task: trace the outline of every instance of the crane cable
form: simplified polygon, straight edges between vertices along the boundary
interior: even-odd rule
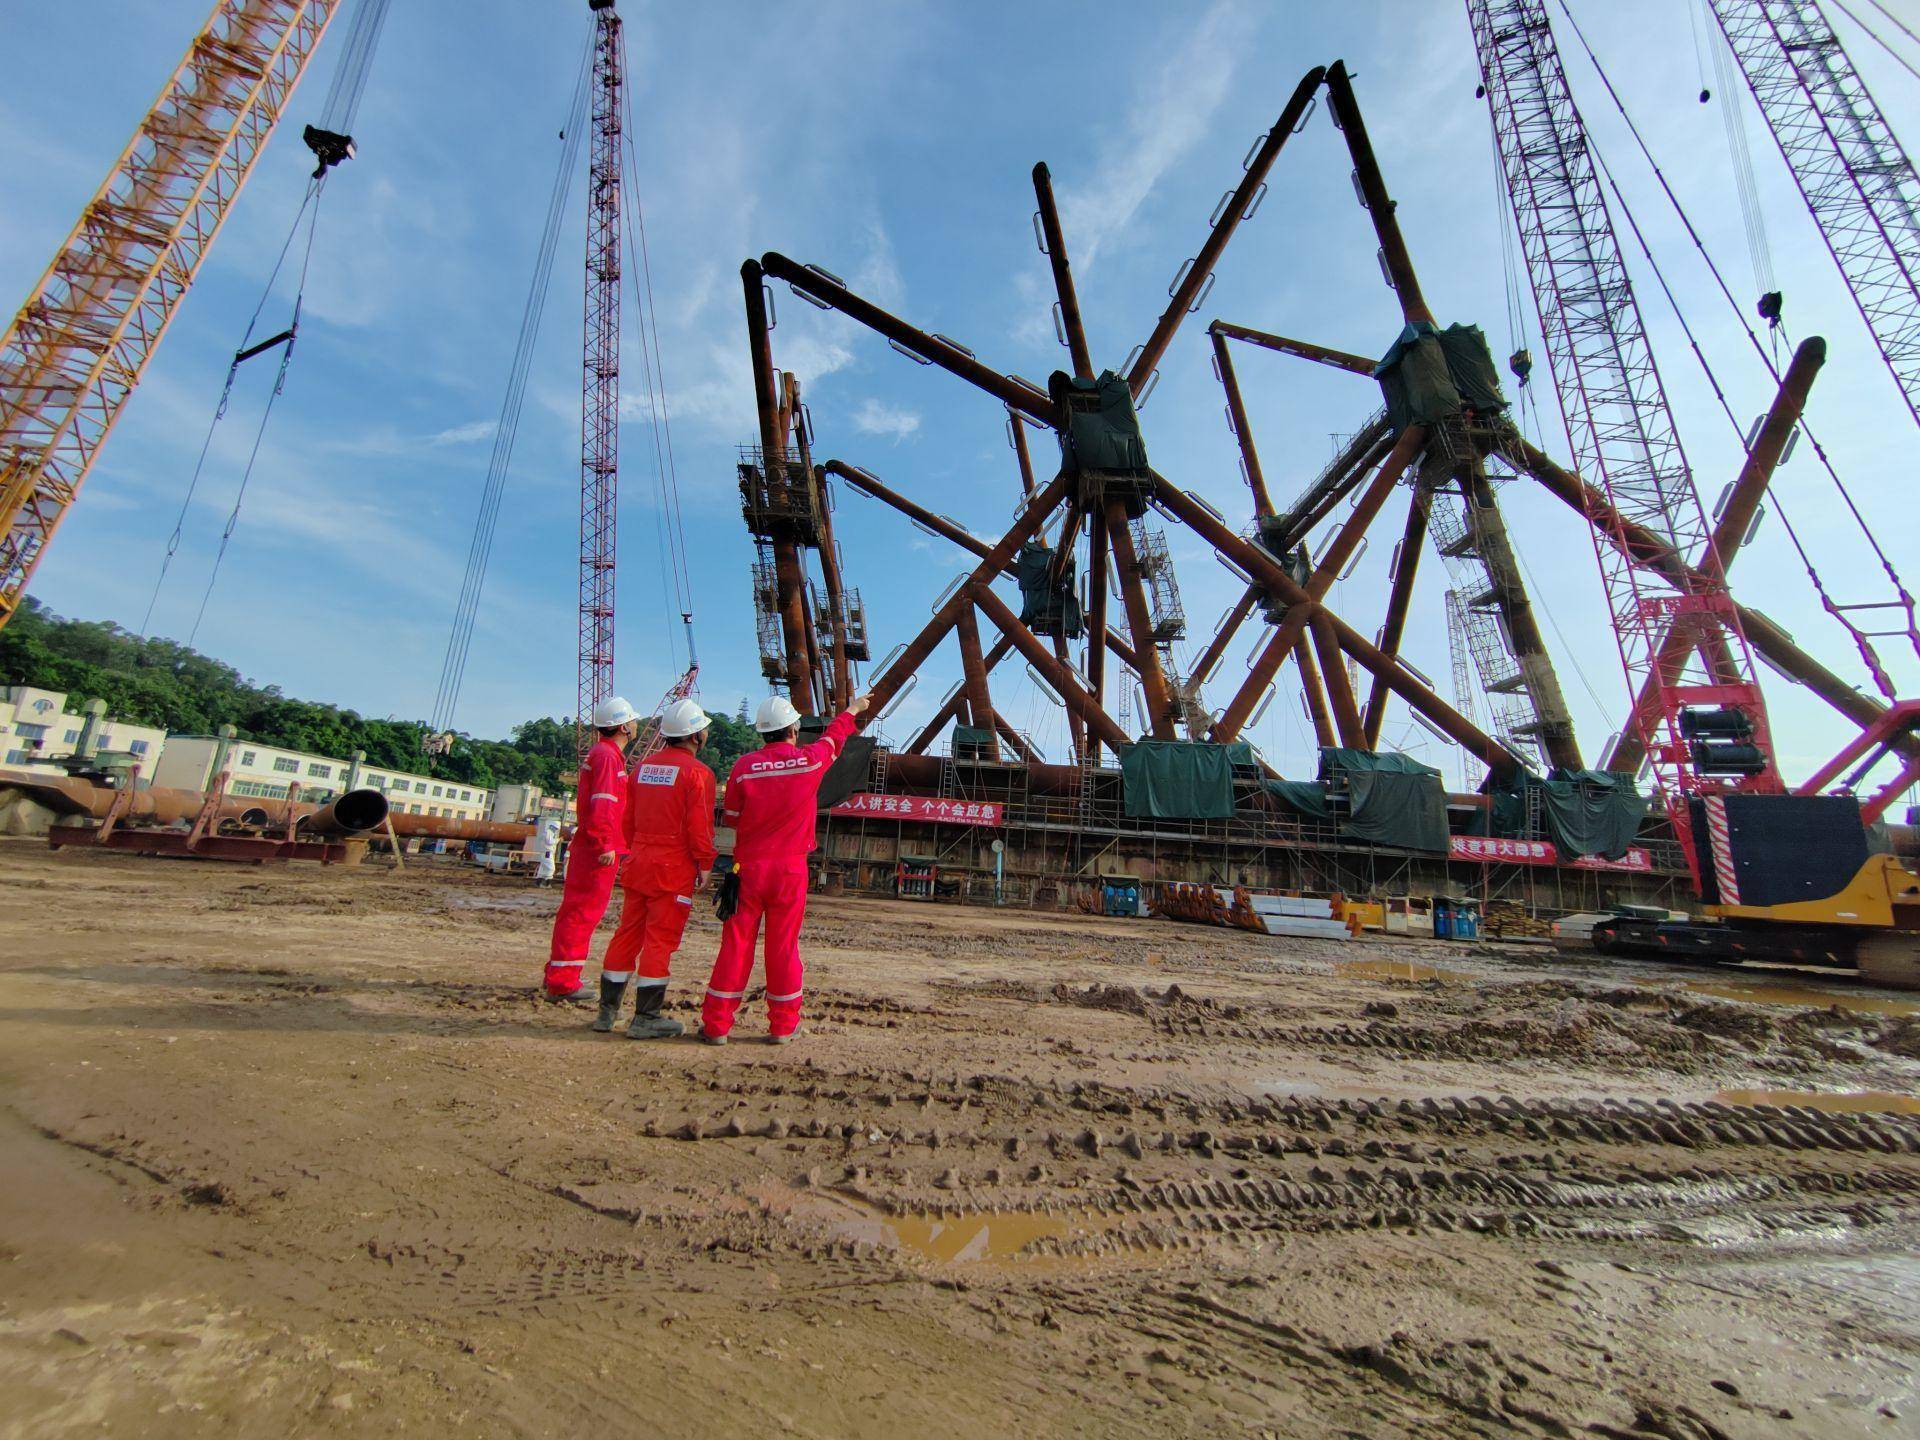
[[[154,610],[173,561],[182,543],[185,525],[218,428],[227,413],[239,368],[245,361],[283,346],[278,369],[211,566],[208,583],[186,644],[195,640],[234,531],[274,406],[284,389],[297,337],[312,255],[320,201],[332,170],[344,153],[329,162],[324,158],[308,182],[288,233],[233,357],[164,554],[141,626],[141,639],[147,638]],[[390,0],[367,0],[355,11],[321,116],[323,129],[345,137],[354,124],[390,7]],[[307,233],[289,328],[255,345],[251,340],[304,220]]]
[[[665,562],[661,578],[663,597],[677,606],[686,640],[688,672],[697,672],[698,664],[695,646],[693,586],[686,546],[683,510],[673,446],[663,357],[659,340],[657,312],[633,134],[632,85],[622,86],[623,125],[622,138],[623,181],[632,204],[634,224],[625,230],[630,270],[636,277],[635,300],[641,332],[642,372],[654,448],[659,507],[656,519],[656,539]],[[624,27],[619,34],[622,74],[631,75]],[[635,238],[638,242],[638,265],[633,265]],[[670,654],[675,649],[669,632]]]
[[[1656,179],[1753,348],[1777,386],[1781,379],[1780,369],[1751,326],[1696,229],[1565,1],[1557,2]],[[1824,449],[1803,417],[1800,427],[1835,487],[1853,521],[1894,588],[1898,600],[1885,603],[1902,609],[1907,618],[1906,638],[1920,654],[1920,628],[1915,625],[1915,602]],[[1824,607],[1850,634],[1876,684],[1891,700],[1895,690],[1866,634],[1844,614],[1845,608],[1833,601],[1789,519],[1778,495],[1773,504]],[[1724,412],[1746,448],[1745,434],[1727,401],[1622,192],[1596,149],[1594,158],[1628,221],[1637,242],[1683,328]]]
[[[1920,69],[1894,48],[1890,42],[1850,8],[1845,0],[1834,0],[1836,7],[1909,73],[1916,78],[1920,78]],[[1920,36],[1895,16],[1878,0],[1868,0],[1877,11],[1912,41],[1920,44]]]
[[[521,417],[529,374],[546,306],[554,260],[585,130],[592,44],[591,33],[582,49],[572,96],[560,134],[562,147],[513,353],[467,559],[430,722],[431,734],[450,730],[457,709]]]

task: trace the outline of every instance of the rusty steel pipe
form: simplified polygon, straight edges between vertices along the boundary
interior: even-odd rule
[[[1031,632],[1021,625],[1017,617],[983,581],[969,586],[972,602],[1046,679],[1067,706],[1080,714],[1088,729],[1090,739],[1097,737],[1117,751],[1129,744],[1129,739],[1121,728],[1079,683],[1078,679],[1049,652]]]
[[[1087,571],[1088,601],[1087,623],[1091,642],[1085,648],[1085,668],[1088,687],[1096,704],[1105,708],[1105,645],[1098,639],[1108,634],[1108,569],[1110,558],[1106,515],[1093,510],[1088,517],[1089,554]],[[1097,763],[1100,749],[1095,739],[1085,753],[1090,763]]]
[[[383,793],[368,787],[347,791],[329,803],[297,818],[293,827],[295,834],[331,837],[356,835],[380,827],[389,817],[389,805]]]
[[[1329,702],[1312,645],[1303,637],[1295,642],[1294,654],[1317,745],[1330,748],[1339,742],[1334,727]]]
[[[1035,534],[1070,490],[1065,474],[1057,474],[1032,502],[1027,505],[1013,527],[987,553],[976,568],[901,652],[899,658],[871,685],[872,713],[877,717],[958,620],[959,609],[970,603],[969,591],[990,592],[991,581],[1005,570],[1019,547]]]
[[[962,683],[907,746],[905,753],[922,754],[938,737],[948,722],[957,719],[967,704],[968,698],[966,687]],[[1012,643],[1000,636],[986,653],[983,662],[985,670],[990,673],[1012,650]]]
[[[1348,372],[1370,377],[1374,374],[1378,362],[1361,355],[1283,336],[1224,320],[1215,320],[1209,327],[1217,342],[1222,336],[1236,339],[1276,352],[1308,360]],[[1222,344],[1217,347],[1223,354],[1226,347]]]
[[[1262,592],[1258,585],[1250,584],[1229,612],[1218,631],[1194,666],[1191,675],[1191,683],[1196,687],[1203,685],[1219,662],[1227,648],[1258,602]]]
[[[1617,513],[1600,490],[1559,465],[1532,444],[1521,439],[1500,447],[1500,454],[1597,528],[1602,539],[1633,562],[1645,566],[1683,592],[1713,583],[1684,560],[1666,541],[1645,527]],[[1795,682],[1805,686],[1845,717],[1865,729],[1884,716],[1887,706],[1856,689],[1797,645],[1785,629],[1759,611],[1735,601],[1732,609],[1749,644]],[[1894,747],[1908,757],[1920,756],[1920,740],[1903,735]]]
[[[1412,488],[1407,519],[1397,556],[1384,623],[1379,644],[1385,653],[1397,656],[1411,602],[1419,561],[1429,526],[1433,490],[1422,480],[1417,478]],[[1366,749],[1376,749],[1385,719],[1387,691],[1384,680],[1375,675],[1372,680],[1363,720]]]
[[[907,349],[1052,428],[1056,421],[1050,397],[980,363],[968,351],[916,328],[861,297],[842,284],[777,252],[762,255],[759,267],[768,275],[781,279]]]
[[[1242,395],[1220,325],[1217,321],[1208,329],[1216,365],[1225,395],[1228,415],[1241,455],[1256,514],[1260,517],[1272,516],[1274,510],[1250,427]]]
[[[1118,579],[1135,657],[1135,667],[1141,686],[1150,732],[1157,739],[1175,739],[1173,701],[1153,638],[1151,614],[1124,502],[1114,498],[1106,503],[1105,539]]]
[[[1796,350],[1753,445],[1745,460],[1697,565],[1701,572],[1724,582],[1773,476],[1786,443],[1800,419],[1812,385],[1826,358],[1826,343],[1821,337],[1808,337]],[[1608,764],[1613,770],[1636,774],[1644,757],[1643,719],[1656,704],[1654,675],[1650,674],[1637,697]],[[1664,635],[1653,666],[1665,685],[1676,683],[1690,655],[1698,647],[1699,633],[1676,623]]]
[[[1419,453],[1428,435],[1424,426],[1411,425],[1398,437],[1368,488],[1321,557],[1303,592],[1309,599],[1305,606],[1290,605],[1281,624],[1277,627],[1250,674],[1212,729],[1214,740],[1235,739],[1308,626],[1319,602],[1353,556],[1365,533],[1396,486],[1403,472]],[[1325,677],[1338,729],[1348,734],[1331,675]]]
[[[958,614],[956,627],[963,667],[963,688],[967,697],[967,707],[972,727],[987,731],[988,756],[998,760],[999,754],[995,717],[975,609],[965,605]]]
[[[1326,74],[1324,67],[1314,67],[1300,80],[1279,117],[1246,166],[1243,178],[1171,297],[1170,301],[1125,377],[1137,400],[1186,316],[1196,306],[1203,287],[1240,222],[1255,203],[1267,175],[1286,142],[1302,122]]]
[[[1330,107],[1352,158],[1363,199],[1379,239],[1389,277],[1399,299],[1406,323],[1435,323],[1425,301],[1395,214],[1396,204],[1389,196],[1343,61],[1336,61],[1325,73]]]
[[[1329,615],[1341,648],[1372,673],[1387,673],[1389,687],[1457,743],[1502,777],[1512,776],[1520,767],[1517,758],[1343,621]],[[1243,568],[1291,608],[1316,602],[1265,550],[1240,537],[1204,507],[1178,487],[1155,472],[1155,499]]]
[[[1075,378],[1089,380],[1094,378],[1090,354],[1048,168],[1044,161],[1033,166],[1032,176],[1041,224],[1061,312],[1062,326],[1066,335]]]
[[[1308,633],[1312,641],[1312,648],[1317,655],[1335,729],[1344,748],[1369,749],[1352,684],[1328,613],[1323,609],[1314,612],[1308,621]]]

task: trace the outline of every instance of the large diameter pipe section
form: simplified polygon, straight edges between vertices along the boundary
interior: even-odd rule
[[[1762,425],[1713,528],[1698,566],[1702,573],[1724,582],[1769,486],[1787,442],[1802,415],[1812,385],[1826,358],[1827,346],[1821,337],[1810,337],[1797,348]],[[1640,692],[1608,764],[1614,771],[1636,774],[1646,754],[1642,726],[1656,703],[1654,680],[1650,675]],[[1677,623],[1666,632],[1656,654],[1655,671],[1666,686],[1676,683],[1699,640],[1698,630]]]
[[[1343,621],[1329,615],[1341,648],[1372,673],[1386,675],[1391,689],[1450,738],[1503,778],[1518,770],[1518,760],[1502,746]],[[1289,608],[1317,603],[1265,550],[1239,536],[1184,490],[1157,474],[1154,478],[1156,500],[1280,598]]]
[[[1330,107],[1351,154],[1362,197],[1378,236],[1388,276],[1398,296],[1406,323],[1433,323],[1434,318],[1425,301],[1395,214],[1396,203],[1390,198],[1352,89],[1351,78],[1342,61],[1337,61],[1325,73]]]
[[[1086,679],[1095,703],[1104,708],[1106,691],[1105,664],[1109,590],[1108,569],[1110,558],[1106,514],[1096,510],[1088,514],[1089,537],[1087,579],[1088,607],[1087,622],[1090,641],[1086,648]],[[1098,763],[1098,742],[1086,753],[1089,763]]]
[[[1169,303],[1125,377],[1136,400],[1161,359],[1186,315],[1190,313],[1231,237],[1257,199],[1268,174],[1288,138],[1299,128],[1326,74],[1324,67],[1314,67],[1301,79],[1276,122],[1247,164],[1243,178],[1174,292]]]
[[[1174,708],[1168,683],[1154,642],[1152,620],[1125,505],[1119,498],[1106,501],[1106,543],[1116,570],[1136,660],[1135,667],[1141,686],[1151,733],[1157,739],[1174,739]]]
[[[823,273],[774,251],[761,256],[760,267],[767,274],[782,280],[930,362],[989,393],[1005,404],[1052,428],[1056,421],[1050,397],[982,364],[963,348],[924,332],[875,305]]]
[[[981,578],[967,588],[975,606],[1011,641],[1024,657],[1046,679],[1070,710],[1078,714],[1086,726],[1090,738],[1097,738],[1118,752],[1129,743],[1129,737],[1081,685],[1071,672],[1056,659],[992,590],[985,579]]]
[[[327,804],[297,819],[293,827],[296,834],[323,837],[338,837],[356,835],[379,827],[389,818],[389,805],[383,793],[368,787],[347,791]]]

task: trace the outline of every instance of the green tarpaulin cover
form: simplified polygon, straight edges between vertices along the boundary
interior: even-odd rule
[[[1635,839],[1648,809],[1648,800],[1635,789],[1631,777],[1608,771],[1555,769],[1543,783],[1544,811],[1554,843],[1562,855],[1598,856],[1612,860],[1624,855]]]
[[[1074,557],[1068,555],[1058,588],[1049,584],[1049,573],[1055,552],[1043,544],[1031,542],[1022,547],[1017,556],[1016,575],[1022,598],[1020,617],[1022,623],[1037,634],[1068,639],[1078,638],[1083,632],[1083,617],[1076,591]]]
[[[1489,788],[1490,806],[1476,832],[1509,838],[1526,835],[1530,792],[1537,792],[1540,811],[1549,837],[1562,857],[1596,856],[1609,859],[1620,858],[1634,842],[1649,807],[1647,798],[1636,790],[1630,777],[1607,771],[1555,769],[1544,779],[1525,771],[1508,784]]]
[[[1374,371],[1385,398],[1390,426],[1396,436],[1410,424],[1438,422],[1468,407],[1489,415],[1506,408],[1495,366],[1481,330],[1474,326],[1455,324],[1443,331],[1428,322],[1406,325]]]
[[[1344,837],[1411,850],[1445,853],[1449,847],[1444,785],[1438,770],[1401,753],[1323,747],[1321,751],[1321,782],[1331,788],[1345,788],[1350,809],[1341,829]]]
[[[955,756],[970,757],[977,756],[987,751],[993,739],[993,732],[983,727],[955,724],[952,736],[952,749]]]
[[[1051,376],[1049,388],[1058,403],[1064,396],[1068,404],[1069,422],[1061,438],[1066,461],[1072,469],[1145,476],[1148,461],[1131,391],[1125,379],[1109,369],[1092,382],[1078,380],[1058,370]]]
[[[1280,779],[1267,779],[1264,783],[1265,790],[1298,813],[1312,818],[1329,819],[1332,815],[1325,788],[1319,781],[1292,781]]]
[[[1200,742],[1144,740],[1127,747],[1121,756],[1125,813],[1130,817],[1226,819],[1234,814],[1233,771],[1236,747]]]

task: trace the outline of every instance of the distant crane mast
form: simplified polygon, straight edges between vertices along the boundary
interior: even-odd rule
[[[340,0],[218,0],[172,76],[0,340],[0,630],[10,621],[51,538],[76,498],[102,446],[161,340],[331,21]]]
[[[591,140],[589,170],[584,334],[579,591],[577,738],[582,754],[591,742],[589,719],[596,705],[613,694],[620,334],[622,273],[621,161],[623,101],[621,23],[612,0],[588,0],[596,22],[591,77]]]
[[[1815,0],[1709,0],[1710,6],[1783,157],[1916,422],[1920,422],[1920,179]]]
[[[1682,841],[1690,836],[1687,798],[1727,788],[1728,773],[1746,790],[1781,791],[1752,659],[1723,579],[1690,569],[1673,584],[1631,559],[1630,528],[1644,525],[1683,555],[1703,554],[1709,532],[1602,193],[1583,123],[1571,95],[1542,0],[1466,0],[1506,186],[1576,467],[1606,498],[1605,512],[1592,515],[1595,549],[1630,695],[1647,694],[1652,703],[1632,715]],[[1698,633],[1712,673],[1698,682],[1658,663],[1668,628],[1684,624]]]

